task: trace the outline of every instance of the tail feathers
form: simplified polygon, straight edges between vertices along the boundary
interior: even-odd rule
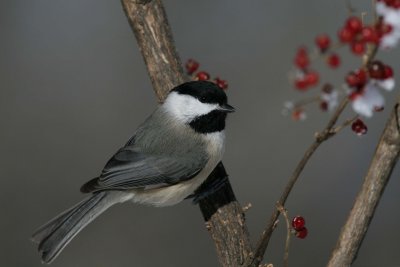
[[[59,215],[41,227],[33,234],[32,239],[35,242],[39,244],[38,250],[42,255],[42,261],[45,263],[51,263],[71,240],[86,226],[104,211],[117,202],[121,202],[121,198],[113,192],[107,192],[103,191],[94,194],[79,203],[75,206]]]

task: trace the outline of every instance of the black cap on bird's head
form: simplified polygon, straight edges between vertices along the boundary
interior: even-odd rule
[[[182,84],[176,87],[171,91],[163,105],[165,110],[177,120],[189,126],[197,132],[205,134],[216,132],[219,132],[225,129],[225,121],[227,114],[236,110],[227,103],[227,97],[224,91],[213,82],[205,81],[190,81]]]
[[[221,108],[221,111],[229,112],[233,112],[236,110],[227,103],[227,97],[223,89],[219,88],[215,83],[208,81],[191,81],[182,84],[174,88],[172,91],[180,94],[184,94],[189,95],[199,100],[200,102],[210,104],[219,104]]]

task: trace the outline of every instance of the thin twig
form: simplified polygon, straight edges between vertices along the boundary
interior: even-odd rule
[[[314,142],[310,146],[306,151],[296,168],[288,182],[279,200],[280,205],[284,205],[290,193],[304,168],[315,151],[320,145],[322,143],[336,134],[332,130],[338,119],[346,107],[349,101],[347,97],[344,97],[341,102],[335,111],[324,130],[316,134]],[[255,250],[254,255],[250,256],[247,262],[246,261],[246,266],[250,266],[257,267],[262,260],[267,247],[275,225],[280,213],[280,210],[275,209],[271,216],[269,221],[258,242]]]
[[[283,265],[284,267],[288,267],[289,255],[289,251],[291,236],[291,229],[287,211],[282,205],[278,202],[276,206],[277,210],[284,216],[286,223],[287,228],[287,232],[285,244],[285,250],[284,254]]]
[[[351,211],[342,229],[335,248],[328,263],[327,267],[350,266],[355,259],[375,212],[377,206],[391,175],[393,169],[398,161],[400,150],[399,113],[398,107],[400,104],[400,99],[399,97],[383,132],[368,170],[361,188],[357,196]]]
[[[280,198],[279,203],[285,205],[287,199],[294,185],[297,181],[301,173],[308,161],[317,149],[322,143],[338,133],[343,127],[334,128],[337,121],[349,102],[349,98],[344,97],[332,116],[327,125],[322,132],[315,134],[315,140],[306,151],[296,168],[288,182]],[[280,213],[279,210],[274,210],[266,227],[257,243],[254,254],[250,256],[246,262],[246,266],[257,267],[262,260],[275,226]],[[369,47],[369,49],[363,59],[362,67],[366,68],[375,57],[378,49],[379,48],[375,45]],[[345,124],[349,125],[350,121],[346,123]]]

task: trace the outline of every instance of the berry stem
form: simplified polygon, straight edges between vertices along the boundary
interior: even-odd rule
[[[341,125],[337,126],[332,129],[331,128],[330,134],[332,134],[333,135],[338,133],[346,127],[350,125],[360,117],[357,115],[353,117],[353,118],[345,120]]]
[[[346,6],[348,13],[349,16],[352,16],[356,11],[351,2],[351,0],[346,0]]]
[[[291,237],[291,228],[289,219],[287,211],[284,207],[283,205],[278,202],[277,201],[276,206],[277,210],[284,216],[286,223],[287,228],[287,232],[285,244],[285,248],[283,262],[283,267],[288,267],[289,253],[289,249]]]
[[[331,137],[335,135],[331,133],[331,132],[337,121],[349,102],[348,98],[344,97],[334,112],[332,116],[327,125],[320,133],[316,134],[314,141],[305,152],[302,158],[296,167],[285,188],[278,202],[283,206],[303,170],[311,157],[320,145]],[[257,243],[254,255],[250,256],[245,266],[250,266],[254,267],[259,265],[265,252],[279,216],[281,212],[277,208],[272,214],[258,242]]]
[[[320,96],[314,96],[312,97],[311,97],[299,100],[293,103],[293,109],[298,109],[310,104],[315,103],[321,101],[321,100]]]

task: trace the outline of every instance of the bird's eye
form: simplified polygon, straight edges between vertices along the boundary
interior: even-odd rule
[[[206,101],[206,97],[205,96],[201,96],[200,99],[201,102],[205,102]]]

